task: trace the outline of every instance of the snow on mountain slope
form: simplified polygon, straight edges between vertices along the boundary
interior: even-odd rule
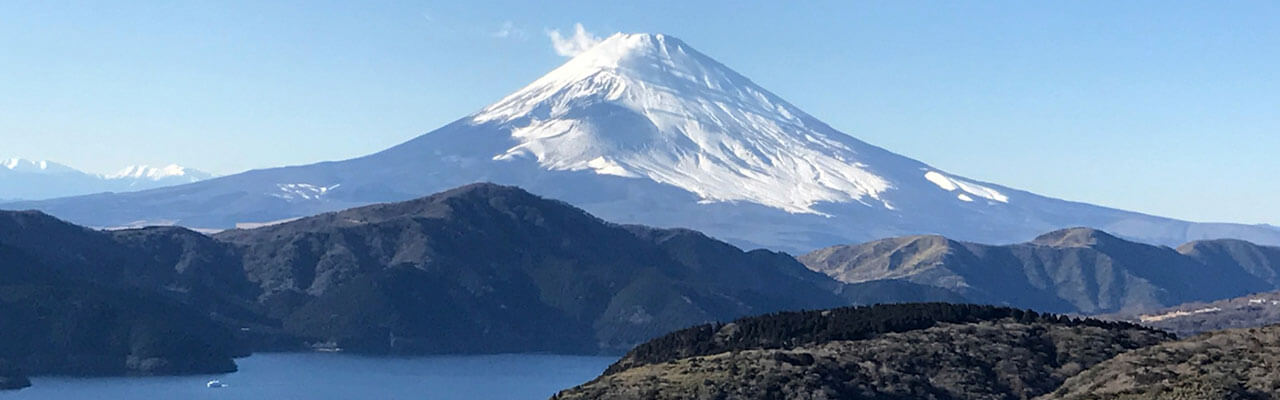
[[[925,179],[935,184],[940,188],[949,192],[962,191],[957,196],[959,200],[970,202],[975,201],[970,195],[977,196],[985,199],[1004,203],[1008,203],[1008,197],[994,189],[974,183],[950,177],[934,170],[925,173]]]
[[[156,167],[145,165],[135,165],[126,167],[115,173],[102,176],[107,179],[124,179],[158,181],[165,180],[186,181],[182,183],[189,183],[211,178],[211,174],[201,171],[184,167],[174,164],[170,164],[166,166]]]
[[[68,173],[79,173],[79,171],[64,165],[53,162],[41,160],[40,161],[15,158],[11,158],[0,162],[0,173],[16,174],[21,173],[55,174]]]
[[[17,158],[0,161],[0,198],[11,199],[43,199],[112,191],[129,191],[161,187],[194,182],[210,178],[210,174],[200,171],[175,165],[160,167],[151,167],[144,165],[126,167],[115,174],[91,174],[56,162],[28,160]]]
[[[817,213],[812,207],[815,203],[855,201],[891,209],[880,197],[892,184],[857,162],[859,149],[831,138],[828,132],[812,127],[818,121],[742,76],[674,39],[663,35],[614,35],[523,89],[476,114],[472,119],[476,123],[495,122],[515,126],[512,135],[518,142],[495,159],[529,156],[537,159],[542,167],[554,170],[591,170],[601,174],[644,178],[685,189],[708,201],[748,201],[799,213]],[[625,111],[640,116],[639,123],[586,113],[597,109],[613,113]]]
[[[198,228],[220,228],[285,219],[371,203],[403,200],[478,181],[520,186],[534,193],[567,201],[603,218],[616,222],[693,228],[738,244],[800,252],[831,245],[913,234],[941,234],[955,239],[991,243],[1027,241],[1042,232],[1073,226],[1090,226],[1149,243],[1176,244],[1199,239],[1229,237],[1280,245],[1280,230],[1236,224],[1199,224],[1049,198],[956,175],[860,141],[829,126],[679,40],[666,35],[618,34],[605,40],[527,86],[472,115],[381,152],[350,160],[253,171],[170,188],[3,205],[8,208],[37,208],[81,224],[113,227],[141,221],[172,221]]]

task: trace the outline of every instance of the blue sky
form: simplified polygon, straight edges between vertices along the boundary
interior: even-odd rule
[[[958,174],[1057,197],[1193,220],[1280,223],[1280,3],[1259,1],[1217,2],[900,2],[714,2],[346,2],[66,2],[0,1],[0,157],[46,158],[100,173],[132,163],[176,163],[224,174],[255,168],[349,158],[383,149],[469,114],[526,84],[565,60],[553,50],[548,30],[570,31],[576,22],[600,36],[619,31],[666,33],[680,38],[846,133]]]

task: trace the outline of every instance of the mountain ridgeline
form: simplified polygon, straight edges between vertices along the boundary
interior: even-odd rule
[[[778,310],[825,307],[845,301],[835,294],[837,283],[807,269],[787,255],[760,250],[745,252],[696,232],[610,224],[562,202],[544,199],[515,188],[479,183],[408,202],[368,206],[251,230],[233,230],[214,235],[218,240],[235,245],[243,256],[245,274],[259,286],[259,302],[293,334],[336,341],[342,347],[372,351],[427,353],[547,351],[576,352],[622,351],[648,338],[692,324]]]
[[[474,184],[420,199],[335,212],[251,230],[230,230],[211,237],[176,226],[98,232],[33,211],[0,212],[0,286],[0,359],[27,373],[114,374],[204,373],[235,369],[231,358],[255,350],[299,350],[311,345],[361,352],[404,354],[528,352],[620,353],[645,340],[687,326],[773,311],[822,308],[861,302],[958,300],[949,292],[905,282],[840,283],[808,269],[788,255],[764,250],[744,251],[694,231],[611,224],[561,202],[538,197],[520,189],[489,184]]]
[[[836,246],[814,251],[798,258],[808,267],[843,282],[850,283],[895,279],[950,290],[974,302],[1009,305],[1053,312],[1096,314],[1122,312],[1143,312],[1195,301],[1210,301],[1246,295],[1250,293],[1280,289],[1280,249],[1236,240],[1211,240],[1188,243],[1176,249],[1128,241],[1095,229],[1071,228],[1044,234],[1030,242],[1000,246],[962,242],[939,236],[915,236],[885,239],[856,245]]]

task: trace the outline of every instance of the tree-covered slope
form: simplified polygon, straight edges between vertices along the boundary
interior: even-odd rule
[[[1127,350],[1153,345],[1170,338],[1167,334],[1130,324],[1074,319],[1014,309],[983,306],[940,304],[906,304],[773,314],[678,331],[639,346],[595,380],[556,395],[558,399],[1023,399],[1049,392],[1073,374]]]
[[[836,295],[840,284],[807,269],[787,255],[765,251],[746,252],[693,231],[656,229],[610,224],[562,202],[544,199],[513,187],[479,183],[408,202],[382,204],[326,214],[257,229],[225,231],[214,237],[238,246],[248,277],[262,289],[261,301],[291,334],[338,343],[340,347],[373,351],[406,352],[621,351],[657,335],[686,326],[764,312],[835,306],[847,301]]]
[[[11,369],[31,374],[74,374],[78,375],[125,374],[179,374],[235,371],[232,357],[245,354],[227,327],[214,322],[206,315],[174,300],[141,288],[104,285],[86,281],[48,266],[16,247],[0,243],[0,328],[0,360],[8,361]]]
[[[6,360],[0,358],[0,390],[15,390],[24,388],[30,386],[30,381],[26,376],[24,371]]]
[[[1045,396],[1041,400],[1193,400],[1208,399],[1239,400],[1264,400],[1280,398],[1280,374],[1276,374],[1276,365],[1280,364],[1280,325],[1267,327],[1219,331],[1132,351],[1101,363],[1071,378],[1052,394]]]

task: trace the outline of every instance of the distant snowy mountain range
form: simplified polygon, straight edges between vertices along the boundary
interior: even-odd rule
[[[16,200],[20,199],[37,200],[105,192],[128,192],[201,181],[213,177],[209,173],[176,165],[157,167],[142,165],[129,166],[114,173],[106,174],[96,174],[84,172],[60,163],[13,158],[0,161],[0,199]]]
[[[274,221],[372,203],[403,200],[482,180],[519,186],[538,194],[567,201],[609,221],[695,229],[740,245],[803,252],[826,246],[914,234],[940,234],[954,239],[990,243],[1029,241],[1040,233],[1066,227],[1089,226],[1148,243],[1174,245],[1200,239],[1227,237],[1280,245],[1280,230],[1256,225],[1193,223],[1052,198],[959,176],[858,140],[831,127],[674,37],[648,34],[616,34],[525,87],[474,114],[382,152],[350,160],[252,171],[175,187],[135,192],[5,204],[1,208],[36,208],[80,224],[111,227],[140,221],[171,222],[198,228],[230,228],[237,224]]]

